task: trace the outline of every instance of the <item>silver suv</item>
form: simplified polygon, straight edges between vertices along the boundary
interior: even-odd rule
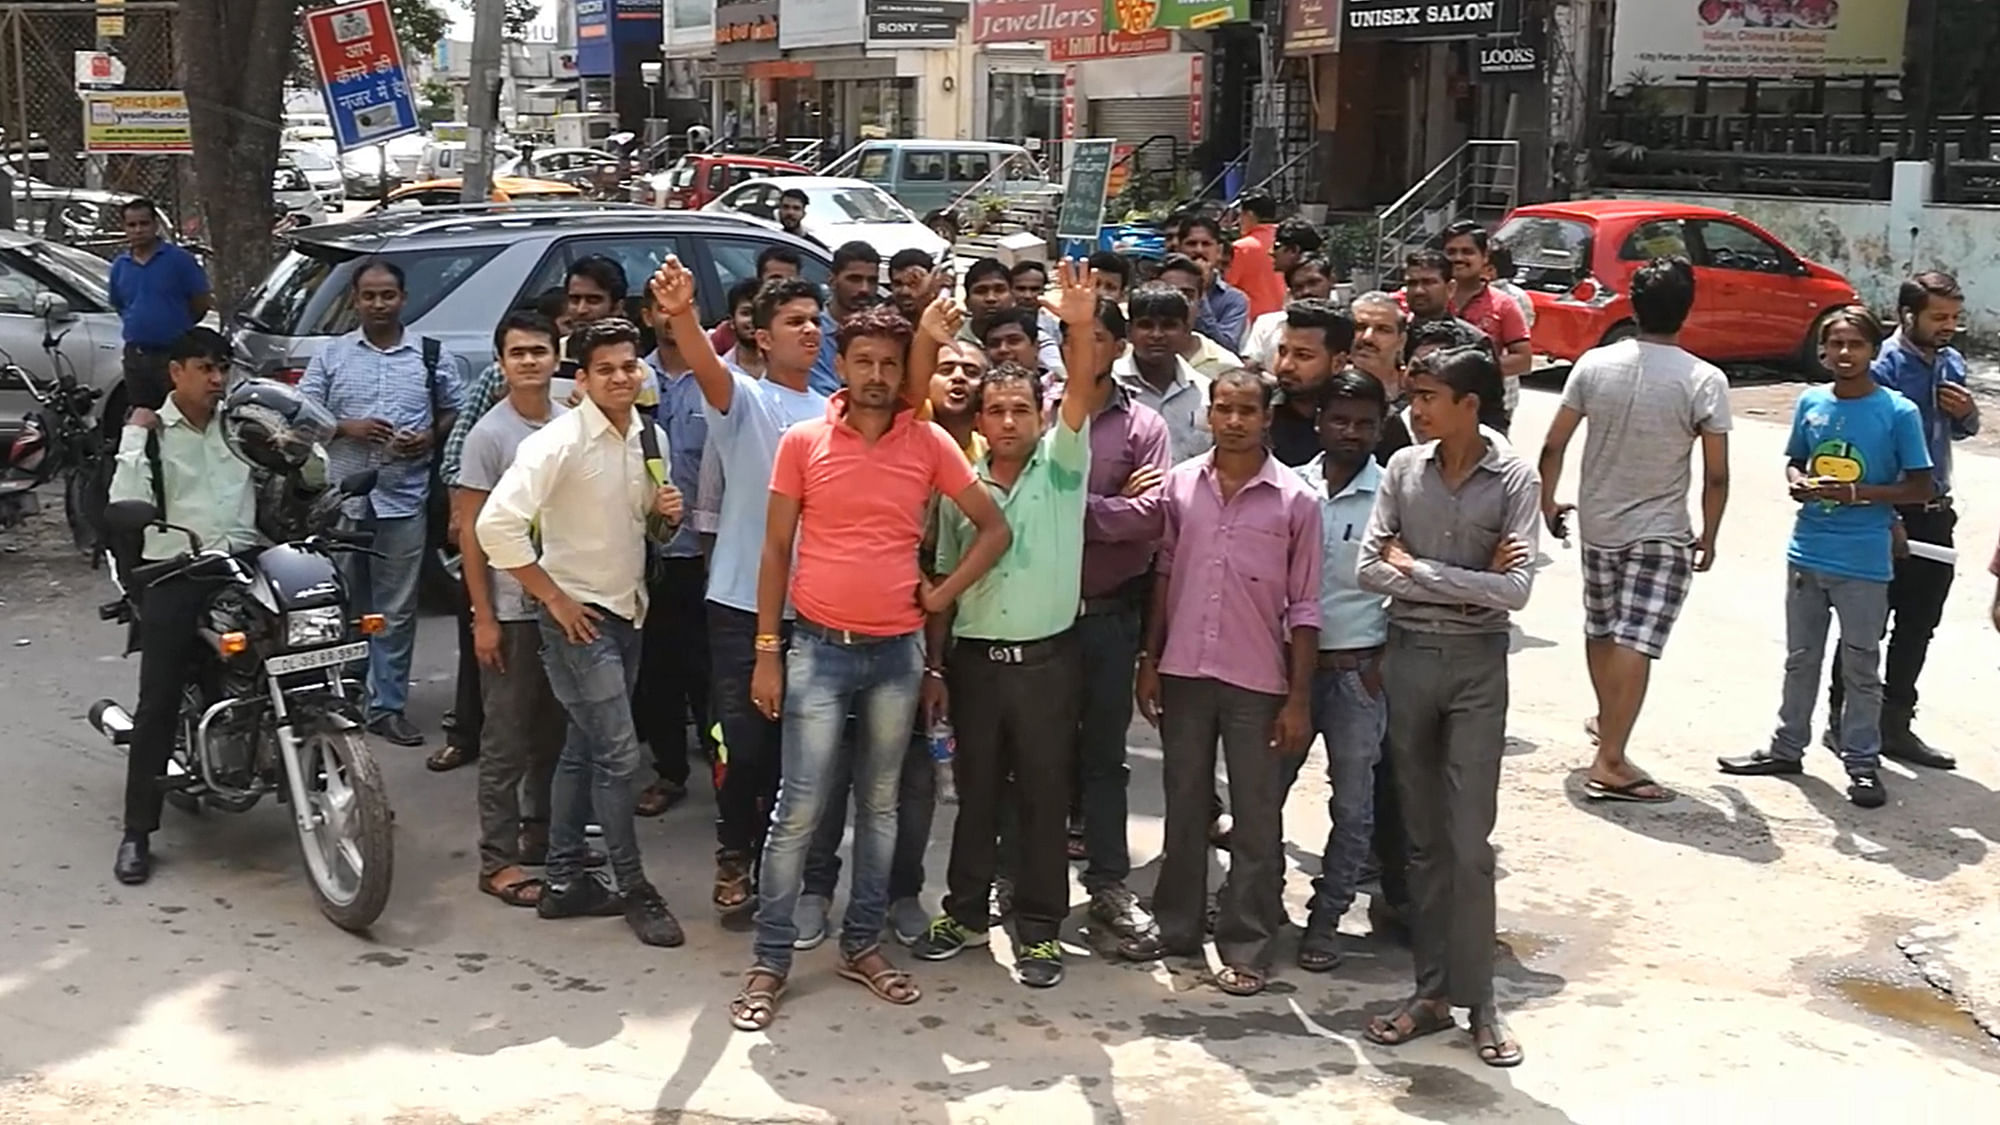
[[[696,275],[703,324],[714,325],[726,317],[726,294],[734,284],[755,274],[758,255],[776,243],[800,253],[804,277],[824,285],[831,271],[828,251],[748,218],[701,212],[672,212],[634,205],[511,203],[383,214],[345,223],[303,228],[292,234],[292,250],[242,303],[230,332],[237,365],[248,374],[296,381],[326,340],[356,328],[351,285],[357,264],[372,255],[387,258],[404,269],[407,280],[406,324],[412,333],[439,339],[461,364],[460,378],[473,378],[491,357],[493,328],[507,311],[563,284],[570,265],[585,256],[602,255],[622,265],[631,293],[632,317],[644,285],[667,253],[675,253]]]

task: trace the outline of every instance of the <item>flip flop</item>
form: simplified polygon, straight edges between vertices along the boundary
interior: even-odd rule
[[[479,890],[498,899],[509,906],[522,907],[536,907],[546,886],[543,879],[529,876],[506,884],[495,884],[489,876],[479,879]]]
[[[1268,982],[1267,977],[1260,971],[1252,967],[1225,965],[1215,975],[1214,979],[1219,989],[1232,996],[1249,997],[1262,993]]]
[[[1621,786],[1613,786],[1594,780],[1586,780],[1584,787],[1585,795],[1590,800],[1652,804],[1670,803],[1675,800],[1677,795],[1649,777],[1643,776]],[[1642,795],[1640,791],[1648,787],[1658,790],[1658,795],[1650,796]]]
[[[1402,1002],[1387,1016],[1372,1020],[1364,1029],[1364,1036],[1373,1043],[1384,1046],[1401,1046],[1430,1035],[1452,1029],[1456,1026],[1449,1009],[1425,997],[1412,997]],[[1409,1031],[1403,1031],[1396,1025],[1404,1020],[1409,1023]]]
[[[1526,1056],[1500,1013],[1475,1009],[1472,1015],[1472,1031],[1478,1056],[1488,1067],[1507,1068],[1519,1066]],[[1478,1042],[1482,1032],[1488,1036],[1492,1042]]]

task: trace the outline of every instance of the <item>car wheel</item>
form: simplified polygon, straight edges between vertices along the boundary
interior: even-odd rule
[[[1802,374],[1809,382],[1818,383],[1831,382],[1836,376],[1824,363],[1820,355],[1819,341],[1828,319],[1840,310],[1828,309],[1815,318],[1809,331],[1801,343],[1796,359],[1796,364]]]

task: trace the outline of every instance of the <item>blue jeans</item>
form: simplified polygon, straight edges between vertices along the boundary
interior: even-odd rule
[[[823,639],[801,622],[795,630],[785,671],[781,784],[763,853],[754,943],[755,964],[783,975],[790,972],[797,932],[792,918],[803,884],[805,861],[813,836],[832,805],[843,768],[851,776],[855,811],[852,882],[840,938],[841,953],[850,958],[877,945],[885,922],[889,877],[896,840],[899,786],[924,668],[918,633],[867,644],[843,645]],[[849,714],[854,715],[854,738],[843,739]]]
[[[416,629],[416,600],[426,541],[426,521],[422,513],[406,517],[342,519],[343,528],[373,531],[372,549],[385,557],[378,558],[356,552],[343,555],[341,563],[356,612],[381,614],[386,618],[385,629],[370,640],[367,689],[369,717],[402,713],[406,705]]]
[[[1370,851],[1374,820],[1374,777],[1387,727],[1387,708],[1379,686],[1371,693],[1359,671],[1321,669],[1315,673],[1311,705],[1313,729],[1324,740],[1331,791],[1328,804],[1331,825],[1321,856],[1321,873],[1314,881],[1314,894],[1309,904],[1309,924],[1334,925],[1355,899],[1358,875]],[[1303,755],[1287,762],[1287,793],[1305,760]]]
[[[594,811],[603,834],[617,888],[622,894],[646,882],[635,827],[637,784],[642,758],[632,719],[630,699],[641,661],[642,636],[635,626],[606,612],[596,624],[597,638],[586,645],[573,644],[546,611],[540,616],[541,654],[552,691],[568,714],[567,735],[552,778],[550,802],[550,844],[546,873],[550,886],[564,886],[583,874],[586,851],[585,828]]]
[[[937,770],[929,755],[928,738],[920,734],[911,737],[903,762],[897,812],[897,834],[889,881],[889,901],[919,897],[924,885],[924,861],[935,812]],[[839,849],[845,832],[851,780],[844,771],[852,764],[843,758],[842,771],[830,793],[830,803],[811,844],[804,868],[804,893],[831,899],[834,895],[842,867]]]
[[[1773,758],[1801,761],[1808,745],[1830,619],[1837,614],[1840,626],[1838,669],[1845,686],[1838,743],[1847,772],[1873,772],[1879,767],[1882,691],[1880,648],[1889,609],[1890,583],[1843,577],[1795,566],[1788,566],[1786,606],[1787,654],[1778,728],[1769,747]]]

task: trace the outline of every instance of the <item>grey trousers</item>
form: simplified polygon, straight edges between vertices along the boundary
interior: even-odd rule
[[[1417,995],[1467,1007],[1491,1003],[1496,921],[1494,854],[1489,838],[1495,824],[1508,701],[1508,634],[1453,635],[1422,633],[1392,626],[1384,659],[1383,674],[1388,713],[1388,742],[1405,830],[1411,847],[1408,875],[1412,902],[1412,933]]]
[[[518,841],[522,817],[547,819],[551,778],[567,731],[565,711],[552,692],[540,654],[541,634],[537,621],[501,622],[502,671],[482,668],[479,680],[484,709],[481,754],[477,764],[481,875],[488,875],[520,861]]]
[[[1223,963],[1247,968],[1264,964],[1268,940],[1287,922],[1283,902],[1282,808],[1287,779],[1286,763],[1270,743],[1273,725],[1284,700],[1282,696],[1250,691],[1209,679],[1166,676],[1162,678],[1162,741],[1165,802],[1165,845],[1154,893],[1154,907],[1164,946],[1175,953],[1199,949],[1204,939],[1209,847],[1217,742],[1221,743],[1235,825],[1231,835],[1229,876],[1219,893],[1215,941]]]
[[[1880,720],[1883,698],[1880,649],[1890,607],[1890,584],[1838,576],[1793,565],[1788,567],[1786,600],[1787,654],[1778,727],[1770,745],[1771,756],[1792,761],[1802,760],[1808,744],[1830,620],[1836,614],[1840,622],[1839,657],[1835,665],[1844,687],[1838,740],[1844,765],[1850,773],[1877,770],[1881,747]]]

